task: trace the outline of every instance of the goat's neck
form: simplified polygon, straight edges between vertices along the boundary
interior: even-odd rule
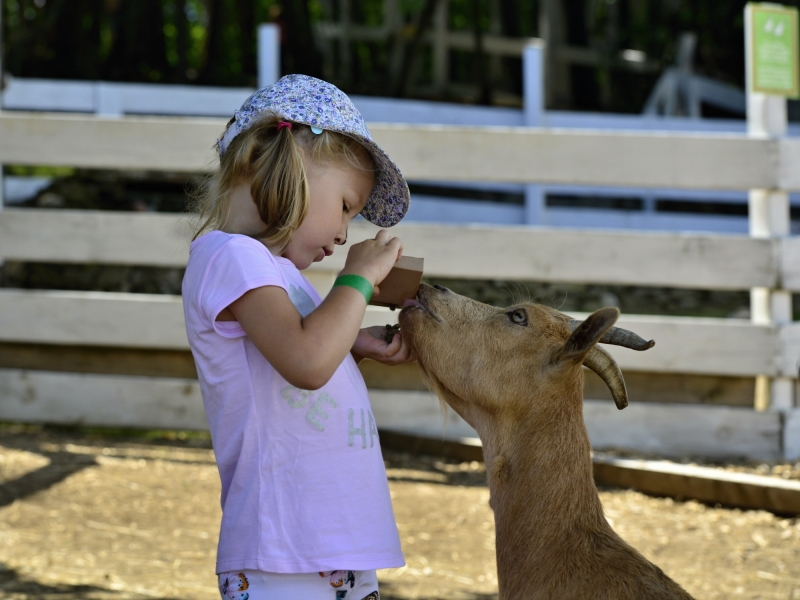
[[[552,572],[552,565],[559,565],[559,553],[566,559],[572,557],[588,536],[613,534],[604,517],[593,478],[590,445],[582,414],[582,383],[552,396],[534,398],[535,405],[548,407],[546,414],[538,413],[535,417],[510,419],[504,423],[494,423],[481,432],[487,467],[492,506],[495,512],[498,573],[501,589],[517,589],[525,583],[514,580],[522,574],[529,579]],[[522,568],[521,561],[531,568]]]

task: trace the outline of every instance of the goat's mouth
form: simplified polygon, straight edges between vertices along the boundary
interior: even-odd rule
[[[417,309],[421,310],[425,312],[429,312],[427,307],[419,300],[416,298],[412,299],[408,299],[404,300],[403,305],[402,311],[408,311],[412,310]]]
[[[442,320],[425,304],[425,297],[421,289],[416,298],[404,300],[403,307],[400,312],[401,317],[405,316],[407,318],[411,313],[418,311],[430,317],[436,321]]]

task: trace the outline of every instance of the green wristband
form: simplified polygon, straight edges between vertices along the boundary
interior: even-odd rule
[[[346,275],[341,275],[335,279],[333,287],[342,286],[350,287],[360,292],[365,298],[368,305],[373,294],[373,285],[365,278],[361,276],[352,274],[348,274]]]

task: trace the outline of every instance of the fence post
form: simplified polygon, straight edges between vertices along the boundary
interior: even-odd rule
[[[258,46],[258,89],[262,88],[275,82],[280,78],[280,28],[278,24],[272,23],[266,23],[258,26],[257,32]]]
[[[787,133],[787,102],[784,96],[755,92],[753,82],[754,73],[753,56],[753,15],[749,4],[745,9],[746,91],[748,136],[758,138],[776,138],[785,137]],[[749,193],[749,232],[751,237],[764,238],[784,237],[790,235],[789,195],[785,189],[751,189]],[[792,299],[790,291],[755,288],[751,290],[751,319],[752,323],[780,326],[792,321]],[[795,406],[794,379],[783,377],[769,378],[765,376],[757,376],[754,405],[757,410],[772,410],[786,412]]]
[[[540,40],[532,40],[525,47],[523,51],[523,122],[526,127],[540,127],[544,125],[545,113],[545,44]],[[525,185],[525,200],[524,221],[525,225],[541,225],[546,223],[546,196],[544,188],[540,185]]]

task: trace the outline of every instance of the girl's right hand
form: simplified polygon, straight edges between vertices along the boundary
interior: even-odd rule
[[[396,237],[391,237],[388,231],[381,229],[374,239],[369,239],[351,246],[348,253],[344,268],[340,274],[353,274],[362,276],[372,283],[376,293],[380,292],[377,285],[384,279],[396,262],[402,256],[403,248],[402,240]]]

